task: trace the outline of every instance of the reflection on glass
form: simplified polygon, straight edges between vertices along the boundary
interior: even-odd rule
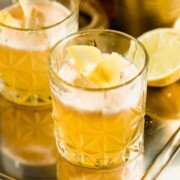
[[[151,116],[156,119],[163,120],[180,120],[180,81],[177,82],[164,88],[148,88],[147,101],[147,113]]]
[[[109,169],[100,169],[102,170],[92,169],[86,168],[75,165],[69,162],[63,158],[59,156],[58,160],[57,161],[57,179],[60,180],[140,180],[142,176],[142,162],[143,158],[142,156],[138,156],[135,160],[128,163],[126,163],[115,168]]]
[[[25,108],[21,106],[18,106],[9,102],[2,98],[1,111],[1,119],[0,123],[1,131],[1,141],[2,163],[1,161],[3,167],[10,175],[15,176],[23,169],[24,172],[24,167],[35,167],[40,168],[55,165],[56,161],[56,148],[55,141],[53,135],[53,122],[51,114],[51,109],[37,109]],[[12,166],[12,168],[9,167]]]

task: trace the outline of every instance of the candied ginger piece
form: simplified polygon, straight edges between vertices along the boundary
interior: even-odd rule
[[[112,54],[105,56],[105,58],[97,64],[95,68],[87,75],[87,78],[91,81],[95,83],[101,87],[108,87],[117,85],[120,81],[121,74],[124,66],[124,62],[123,61],[122,56],[121,56],[117,53],[112,53]]]
[[[97,48],[93,46],[83,45],[72,45],[67,48],[67,50],[68,52],[73,59],[77,68],[79,72],[85,75],[90,71],[93,69],[97,62],[98,63],[101,59],[101,51]]]
[[[17,20],[11,16],[11,15],[8,11],[4,10],[0,12],[0,22],[6,25],[16,27],[20,27],[19,22],[18,24],[18,20]]]

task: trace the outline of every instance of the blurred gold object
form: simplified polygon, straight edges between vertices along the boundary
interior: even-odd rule
[[[159,27],[171,27],[175,20],[180,14],[180,1],[178,0],[140,0],[142,1],[136,0],[115,0],[117,28],[137,37],[138,36],[144,32]]]
[[[4,174],[0,173],[0,180],[4,180],[2,179],[7,180],[15,180],[15,179],[8,176]]]
[[[148,88],[147,101],[147,114],[154,118],[154,119],[161,120],[180,120],[180,79],[178,82],[164,88]]]
[[[142,161],[143,159],[142,154],[135,159],[136,160],[131,161],[128,163],[123,164],[115,168],[110,169],[106,169],[98,170],[86,168],[74,165],[69,162],[63,158],[61,157],[58,158],[57,163],[57,179],[60,180],[126,180],[124,179],[131,180],[140,180],[142,176]]]
[[[56,163],[56,147],[54,138],[53,133],[53,121],[51,115],[51,109],[37,109],[25,108],[21,106],[16,105],[5,100],[5,99],[1,98],[1,119],[0,123],[1,131],[1,149],[2,153],[14,161],[25,165],[36,166],[48,165]]]
[[[107,28],[109,27],[109,23],[107,15],[105,11],[101,5],[98,0],[80,0],[80,12],[79,16],[80,30],[90,29],[101,28]]]

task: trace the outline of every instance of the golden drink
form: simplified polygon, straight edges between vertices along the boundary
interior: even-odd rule
[[[51,102],[48,75],[48,55],[50,47],[59,39],[72,32],[77,31],[77,12],[71,13],[69,8],[57,2],[48,1],[40,2],[32,2],[27,4],[28,7],[33,7],[30,13],[29,17],[24,16],[22,9],[19,4],[15,4],[7,8],[0,12],[1,13],[4,11],[8,12],[12,22],[10,23],[17,27],[8,27],[5,25],[0,24],[1,28],[0,41],[0,68],[1,80],[0,85],[1,91],[3,96],[12,101],[19,104],[34,106],[45,105],[52,103]],[[60,22],[66,18],[68,19],[62,23]]]
[[[2,73],[2,77],[4,85],[3,92],[2,92],[4,96],[11,100],[11,94],[9,93],[13,92],[17,98],[13,99],[13,101],[22,104],[26,103],[29,104],[32,100],[32,105],[36,105],[38,103],[36,102],[33,103],[33,96],[34,98],[38,97],[40,102],[41,100],[43,104],[44,103],[48,103],[50,101],[49,97],[50,91],[48,87],[49,84],[48,79],[47,60],[49,49],[42,51],[35,50],[33,51],[20,50],[9,47],[8,46],[0,45],[0,56],[1,60],[0,65],[0,72]],[[12,59],[8,58],[12,56]],[[22,97],[23,98],[18,98],[18,97]]]
[[[58,147],[61,152],[66,158],[75,163],[81,164],[85,164],[86,166],[99,167],[113,166],[120,163],[125,162],[136,157],[142,150],[141,150],[143,135],[142,137],[143,130],[144,118],[143,120],[144,110],[139,108],[139,104],[133,106],[115,113],[107,115],[104,114],[103,111],[85,112],[81,110],[74,109],[70,107],[66,106],[59,100],[54,97],[53,106],[56,107],[53,113],[54,115]]]
[[[143,138],[146,91],[146,59],[146,54],[141,46],[136,46],[144,58],[139,59],[140,56],[129,56],[133,53],[137,53],[136,49],[131,49],[130,54],[123,54],[124,49],[116,50],[118,53],[112,53],[119,43],[118,39],[128,41],[133,38],[115,31],[105,30],[91,30],[93,31],[82,32],[75,34],[60,42],[52,49],[51,54],[50,72],[53,109],[53,116],[55,123],[56,136],[57,146],[60,154],[70,162],[84,166],[95,168],[100,168],[109,167],[128,162],[136,158],[143,150]],[[93,69],[91,63],[85,64],[90,67],[90,74],[87,70],[84,77],[74,66],[73,61],[69,56],[66,49],[75,44],[86,45],[87,42],[91,42],[96,38],[96,46],[101,49],[103,60],[101,59]],[[90,61],[93,56],[95,60],[97,56],[90,54],[98,52],[97,49],[90,48],[86,51],[86,46],[81,47],[76,45],[75,51],[67,51],[73,53],[73,58],[77,58],[76,62],[82,66],[78,69],[85,69],[80,60],[80,57],[85,57],[85,60]],[[121,76],[118,75],[118,83],[111,86],[106,86],[105,82],[112,83],[108,80],[113,77],[114,72],[110,71],[106,73],[104,70],[110,70],[111,66],[115,70],[119,71],[120,66],[118,69],[113,63],[119,63],[118,60],[125,64],[122,69]],[[115,45],[112,47],[101,44],[102,40]],[[135,48],[134,43],[128,48]],[[134,61],[126,57],[133,57]],[[87,52],[93,49],[89,55]],[[103,50],[105,46],[106,51]],[[92,72],[99,75],[92,74]],[[124,57],[120,56],[121,53]]]

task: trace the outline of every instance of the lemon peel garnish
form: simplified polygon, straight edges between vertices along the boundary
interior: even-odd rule
[[[72,45],[66,48],[71,58],[73,59],[78,72],[80,73],[82,78],[77,78],[74,83],[80,85],[81,83],[83,87],[86,84],[88,84],[87,87],[95,87],[96,84],[96,87],[108,87],[117,85],[120,81],[121,76],[124,65],[124,61],[122,56],[117,53],[114,52],[110,54],[106,53],[101,53],[101,52],[97,47],[85,45]]]
[[[97,62],[101,61],[101,51],[97,48],[93,46],[83,45],[72,45],[68,47],[67,46],[67,50],[69,54],[73,59],[75,62],[76,68],[77,66],[78,71],[86,75],[89,71],[91,71]]]

